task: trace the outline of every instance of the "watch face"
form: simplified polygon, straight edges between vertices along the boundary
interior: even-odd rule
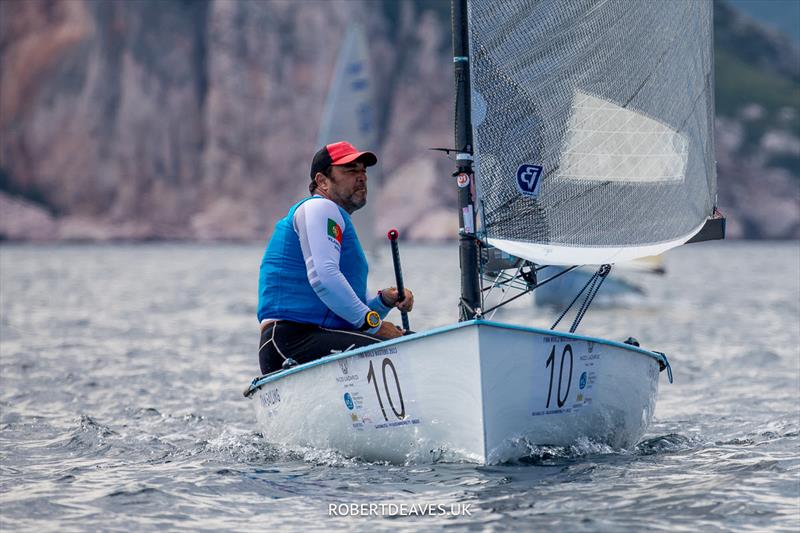
[[[379,314],[375,311],[371,311],[366,314],[366,320],[367,325],[371,328],[377,327],[380,323],[380,318]]]

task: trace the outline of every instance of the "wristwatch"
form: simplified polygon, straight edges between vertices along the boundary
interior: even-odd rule
[[[378,327],[381,323],[381,319],[379,314],[373,310],[369,310],[366,314],[362,325],[359,330],[364,331]]]

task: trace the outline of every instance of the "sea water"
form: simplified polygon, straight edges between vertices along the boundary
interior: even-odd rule
[[[529,455],[511,464],[480,466],[465,463],[383,464],[344,457],[331,450],[277,447],[258,431],[251,403],[241,396],[246,385],[258,373],[256,304],[257,274],[263,246],[136,245],[0,246],[0,528],[6,531],[252,530],[384,530],[450,527],[563,531],[796,531],[800,526],[800,252],[798,243],[724,242],[690,245],[666,254],[666,275],[643,278],[648,297],[634,308],[591,308],[577,332],[617,340],[634,336],[646,347],[668,353],[676,381],[670,385],[663,373],[654,423],[638,446],[621,450],[586,441],[567,448],[531,447]],[[457,316],[458,260],[455,245],[401,247],[406,284],[415,291],[416,307],[410,318],[415,331],[447,324]],[[560,310],[535,307],[523,297],[493,319],[549,327]],[[391,261],[386,253],[372,260],[371,287],[392,286]]]

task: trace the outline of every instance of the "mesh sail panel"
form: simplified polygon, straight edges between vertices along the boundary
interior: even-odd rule
[[[514,0],[494,2],[476,0],[469,3],[472,112],[478,194],[484,240],[510,253],[542,263],[563,264],[611,262],[659,253],[688,240],[712,213],[717,188],[713,150],[713,83],[712,2],[696,0]]]

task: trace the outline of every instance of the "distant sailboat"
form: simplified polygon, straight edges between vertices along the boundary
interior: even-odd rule
[[[594,307],[621,307],[646,305],[648,297],[648,288],[657,276],[662,277],[666,272],[663,255],[647,257],[614,265],[614,269],[604,282],[593,301]],[[582,267],[557,277],[550,282],[536,288],[534,292],[534,300],[537,306],[550,306],[562,308],[570,304],[576,296],[590,281],[597,269],[593,267]],[[538,271],[539,279],[545,279],[556,276],[564,267],[547,266]]]
[[[361,150],[378,151],[378,139],[377,116],[374,98],[374,79],[371,75],[367,42],[363,27],[357,22],[350,22],[341,45],[327,96],[318,138],[317,147],[343,140],[349,141]],[[354,213],[353,220],[359,231],[359,238],[365,250],[373,254],[377,252],[377,235],[375,226],[374,207],[381,181],[380,164],[368,170],[368,201],[365,207]]]
[[[460,322],[321,359],[254,379],[244,394],[255,399],[256,416],[266,439],[273,443],[331,448],[370,460],[408,461],[456,459],[492,464],[525,456],[533,445],[567,446],[583,438],[621,448],[634,445],[646,432],[655,408],[660,371],[672,374],[665,354],[627,343],[575,334],[585,309],[581,309],[568,331],[541,329],[487,321],[492,310],[537,287],[536,265],[603,265],[660,253],[687,242],[722,237],[722,220],[715,215],[716,180],[713,149],[713,84],[712,3],[692,0],[604,2],[573,0],[569,2],[453,0],[453,42],[455,81],[455,144],[460,227],[459,244],[461,275]],[[518,292],[493,305],[489,301],[493,290]]]

